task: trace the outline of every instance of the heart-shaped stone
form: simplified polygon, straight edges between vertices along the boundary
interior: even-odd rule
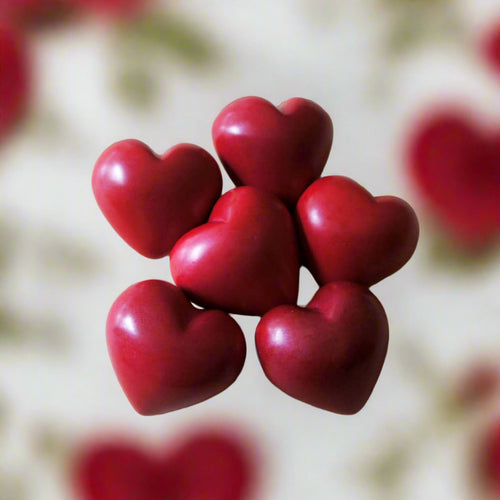
[[[203,401],[221,392],[234,382],[243,367],[246,354],[246,346],[243,334],[235,320],[225,313],[215,310],[203,311],[193,307],[180,289],[171,284],[157,280],[148,280],[133,285],[120,295],[111,308],[107,319],[106,332],[108,349],[115,372],[122,387],[132,406],[142,415],[155,415],[186,407]]]
[[[306,187],[320,177],[328,158],[333,140],[333,126],[329,115],[319,106],[312,101],[300,98],[293,98],[283,103],[277,108],[267,100],[257,97],[245,97],[235,101],[224,108],[214,122],[212,132],[215,148],[228,174],[237,186],[248,185],[267,190],[276,195],[292,210],[297,200]]]
[[[451,239],[467,250],[481,249],[498,240],[500,236],[500,128],[494,128],[483,125],[465,110],[450,108],[427,114],[417,122],[408,142],[407,162],[411,176],[426,206]]]
[[[170,259],[172,275],[176,284],[182,288],[194,302],[206,307],[211,307],[238,314],[261,315],[278,305],[296,303],[298,291],[299,268],[298,247],[292,218],[284,205],[275,196],[252,187],[241,187],[232,190],[222,196],[213,209],[207,224],[194,229],[182,237],[172,250]]]
[[[187,144],[179,144],[170,149],[161,157],[156,156],[149,147],[137,140],[125,140],[110,146],[99,158],[94,169],[92,180],[93,191],[98,204],[106,218],[119,235],[133,248],[145,257],[160,258],[168,254],[175,243],[182,235],[196,226],[205,222],[222,189],[222,177],[216,162],[209,153],[195,145]]]
[[[396,197],[384,196],[375,198],[361,186],[349,178],[338,176],[320,178],[304,192],[297,205],[296,215],[297,225],[306,265],[320,285],[336,281],[349,281],[370,286],[397,271],[410,259],[418,243],[419,227],[417,218],[411,207],[404,201]]]
[[[385,359],[388,343],[388,323],[383,307],[377,299],[366,287],[352,283],[338,282],[328,284],[319,290],[305,308],[294,306],[281,306],[269,312],[261,319],[256,331],[256,345],[260,361],[266,375],[273,384],[292,397],[319,408],[341,414],[354,414],[364,406],[376,383]]]

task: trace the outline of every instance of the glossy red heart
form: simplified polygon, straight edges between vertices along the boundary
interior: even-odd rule
[[[278,108],[264,99],[257,97],[245,97],[235,101],[224,108],[214,122],[212,132],[215,148],[228,174],[237,186],[248,185],[267,190],[276,195],[292,209],[303,190],[320,176],[329,156],[333,138],[333,126],[329,115],[319,106],[312,101],[300,98],[293,98],[281,104]]]
[[[418,220],[412,208],[404,201],[396,197],[384,196],[375,198],[361,186],[349,178],[338,176],[320,178],[304,192],[297,205],[296,216],[299,235],[304,252],[306,265],[320,285],[336,281],[349,281],[370,286],[397,271],[410,259],[417,245],[419,230]]]
[[[388,343],[388,323],[383,307],[374,295],[366,288],[353,283],[339,282],[328,284],[319,290],[305,308],[294,306],[281,306],[272,310],[261,319],[256,331],[256,344],[259,358],[266,375],[273,384],[292,397],[319,408],[341,414],[354,414],[363,407],[371,394],[379,375],[385,359]]]
[[[452,240],[465,249],[480,249],[498,240],[500,233],[500,128],[484,125],[465,110],[451,107],[430,112],[417,121],[409,138],[407,150],[407,163],[412,180],[416,186],[423,201],[442,228]]]
[[[221,311],[212,310],[206,311],[194,308],[179,288],[160,280],[151,280],[138,283],[130,287],[117,298],[109,313],[106,328],[107,344],[112,363],[120,384],[133,407],[142,415],[155,415],[186,407],[203,401],[221,392],[234,382],[243,367],[246,354],[246,346],[243,334],[235,320]]]
[[[112,145],[99,158],[94,169],[92,180],[93,191],[98,204],[106,218],[121,237],[133,248],[145,257],[160,258],[168,254],[179,237],[194,227],[205,222],[222,189],[222,177],[216,162],[209,153],[195,145],[187,144],[179,144],[169,150],[161,157],[156,156],[146,145],[136,140],[125,140]]]
[[[208,223],[189,232],[178,241],[171,253],[170,261],[172,275],[176,284],[184,290],[193,301],[206,307],[212,307],[239,314],[261,315],[278,305],[296,303],[299,273],[298,248],[292,218],[284,205],[275,196],[252,187],[240,187],[230,191],[220,198],[210,216]]]

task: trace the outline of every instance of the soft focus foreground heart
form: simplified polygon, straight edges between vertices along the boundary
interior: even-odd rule
[[[72,474],[72,481],[77,498],[83,500],[170,500],[170,487],[169,482],[170,476],[166,474],[163,465],[159,459],[142,448],[137,444],[123,439],[110,439],[93,443],[81,450],[75,459]]]
[[[427,207],[455,243],[467,250],[479,250],[498,240],[500,233],[500,128],[492,129],[480,125],[465,111],[449,109],[427,115],[417,123],[409,139],[407,151],[407,162],[411,177]]]
[[[205,427],[194,430],[184,431],[182,439],[167,444],[166,450],[149,450],[127,438],[120,437],[95,439],[81,448],[75,456],[71,473],[72,484],[78,499],[85,500],[247,500],[254,497],[258,480],[258,467],[254,450],[244,437],[229,427],[223,428],[220,424],[216,427]]]
[[[333,126],[330,117],[321,107],[309,100],[298,98],[291,99],[283,103],[277,108],[269,102],[259,97],[247,97],[236,100],[223,109],[214,122],[212,132],[215,147],[220,158],[230,177],[237,186],[248,185],[267,190],[276,195],[292,209],[304,189],[320,176],[328,158],[333,141]]]
[[[180,442],[174,450],[166,457],[165,468],[171,478],[169,500],[243,500],[254,498],[255,488],[257,481],[257,468],[252,447],[248,444],[237,434],[228,430],[207,429],[198,432]]]
[[[284,205],[275,196],[251,187],[240,187],[226,193],[216,204],[210,216],[208,223],[191,231],[178,241],[171,253],[171,270],[174,280],[188,295],[195,302],[203,306],[221,309],[232,313],[252,315],[262,315],[277,305],[297,303],[299,272],[298,248],[292,218]]]
[[[112,145],[99,158],[94,169],[92,180],[93,191],[98,204],[106,218],[120,236],[133,248],[145,257],[160,258],[168,254],[178,238],[194,227],[205,222],[222,189],[222,177],[216,162],[209,153],[195,145],[187,144],[180,144],[167,151],[160,159],[146,145],[136,140],[125,140]]]
[[[273,384],[292,397],[319,408],[341,414],[354,414],[363,407],[371,394],[384,363],[388,344],[388,323],[383,307],[374,295],[366,288],[356,284],[339,282],[326,285],[318,291],[306,308],[291,306],[281,306],[271,311],[262,318],[256,330],[256,344],[259,358],[266,375]]]
[[[320,285],[335,281],[349,281],[370,286],[397,271],[410,259],[416,247],[419,233],[418,221],[414,212],[408,204],[399,198],[386,196],[375,198],[367,191],[353,180],[339,176],[332,176],[319,179],[304,192],[297,205],[297,224],[307,266]]]
[[[27,110],[29,98],[30,84],[30,63],[24,40],[18,32],[6,26],[0,19],[0,142],[7,136],[22,118]]]
[[[137,412],[144,415],[155,415],[182,408],[201,402],[221,392],[234,382],[243,367],[246,354],[245,339],[239,326],[229,315],[216,310],[205,311],[194,308],[179,288],[163,281],[149,280],[131,286],[115,301],[109,313],[106,327],[107,343],[112,363],[119,381],[130,402]]]

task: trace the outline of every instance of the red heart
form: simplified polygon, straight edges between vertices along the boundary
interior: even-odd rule
[[[144,450],[137,444],[125,439],[108,439],[90,443],[80,450],[75,458],[72,472],[73,484],[77,498],[84,500],[165,500],[170,499],[170,476],[166,474],[161,462],[158,458]]]
[[[305,188],[320,176],[328,158],[333,141],[333,126],[329,115],[320,107],[312,101],[300,98],[293,98],[283,103],[277,108],[269,102],[259,97],[245,97],[237,100],[225,107],[218,116],[213,124],[212,133],[216,150],[227,172],[237,186],[248,185],[267,190],[278,196],[286,204],[292,209]]]
[[[181,441],[172,452],[167,455],[164,466],[171,478],[170,493],[169,500],[242,500],[254,497],[257,475],[254,453],[252,447],[245,443],[240,435],[225,429],[211,429],[207,428],[194,433]]]
[[[289,395],[313,406],[341,414],[354,414],[364,406],[370,395],[378,378],[385,359],[388,343],[388,323],[382,305],[368,289],[354,283],[338,282],[328,284],[319,290],[305,308],[294,306],[281,306],[269,312],[261,319],[256,331],[256,344],[259,358],[266,375],[273,384]]]
[[[113,366],[119,381],[132,406],[142,415],[154,415],[186,407],[198,403],[218,394],[234,382],[243,367],[246,353],[246,346],[243,334],[237,323],[228,315],[220,311],[203,311],[193,307],[179,288],[157,279],[138,283],[130,287],[117,298],[109,313],[106,328],[108,348]]]
[[[349,178],[337,176],[320,178],[304,192],[297,205],[297,220],[299,233],[305,256],[307,266],[320,285],[335,281],[350,281],[370,286],[397,271],[408,261],[416,248],[419,232],[418,221],[414,212],[408,204],[399,198],[386,196],[375,198],[361,186]]]
[[[136,140],[125,140],[112,145],[99,158],[94,169],[92,180],[93,190],[98,204],[106,218],[121,237],[140,254],[150,258],[160,258],[167,255],[179,237],[194,227],[206,221],[212,207],[220,195],[222,188],[222,179],[220,171],[214,159],[205,151],[197,146],[189,144],[180,144],[167,151],[160,159],[146,145]]]
[[[172,251],[170,259],[172,275],[175,281],[195,302],[207,307],[213,307],[237,314],[261,315],[278,305],[296,303],[299,273],[298,250],[292,218],[283,204],[275,196],[251,187],[240,187],[226,193],[216,204],[210,216],[208,223],[191,231],[179,240]]]
[[[478,124],[468,112],[450,108],[427,115],[417,123],[409,141],[407,161],[412,179],[415,183],[424,201],[454,241],[465,248],[474,249],[484,247],[497,240],[500,235],[500,130],[491,130]]]
[[[30,62],[24,40],[18,32],[0,23],[0,141],[4,139],[21,120],[28,108],[29,101],[30,81]]]
[[[485,59],[490,65],[492,70],[499,74],[500,74],[500,19],[497,19],[495,23],[488,29],[485,36],[481,39],[482,45],[482,51]]]
[[[72,483],[77,497],[86,500],[242,500],[252,497],[258,478],[256,458],[253,448],[239,433],[220,425],[216,427],[205,427],[192,431],[182,433],[182,441],[167,444],[167,452],[164,456],[151,450],[145,449],[141,444],[120,436],[95,439],[81,447],[74,457],[71,472]]]

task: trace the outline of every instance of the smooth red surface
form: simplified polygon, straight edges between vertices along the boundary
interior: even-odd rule
[[[260,361],[266,375],[273,384],[292,397],[319,408],[341,414],[354,414],[363,407],[371,394],[379,375],[385,359],[388,343],[388,323],[383,307],[374,295],[367,288],[351,283],[340,282],[329,284],[320,289],[305,308],[294,306],[282,306],[272,310],[261,319],[256,331],[256,345]]]
[[[399,270],[411,257],[417,245],[419,230],[418,220],[412,208],[404,201],[396,197],[384,196],[375,198],[361,186],[349,178],[338,176],[320,178],[304,192],[297,205],[296,216],[299,234],[304,253],[306,265],[320,285],[336,281],[349,281],[370,286]]]
[[[234,382],[243,367],[246,354],[246,346],[244,336],[236,321],[223,312],[214,310],[206,311],[194,308],[180,289],[171,284],[156,279],[138,283],[130,287],[117,298],[108,315],[106,333],[108,349],[115,372],[128,399],[137,412],[143,415],[155,415],[183,408],[203,401],[221,392]]]
[[[158,258],[166,256],[180,237],[194,227],[205,222],[222,189],[222,177],[216,162],[209,153],[195,145],[187,144],[179,144],[170,149],[161,157],[156,156],[145,144],[136,140],[126,140],[117,143],[108,148],[98,160],[93,171],[92,184],[95,197],[102,212],[118,234],[133,248],[145,257]]]
[[[171,500],[169,481],[170,477],[165,471],[163,465],[159,459],[138,444],[125,439],[109,439],[92,443],[81,450],[75,459],[72,474],[73,485],[78,499],[85,500]]]
[[[170,492],[168,499],[187,500],[243,500],[252,497],[255,491],[257,466],[252,449],[240,436],[223,428],[202,430],[187,437],[166,457],[165,467],[171,477]]]
[[[259,97],[245,97],[235,101],[224,108],[214,122],[212,132],[215,148],[228,174],[237,186],[248,185],[267,190],[276,195],[292,209],[304,189],[320,176],[328,159],[333,139],[333,126],[329,115],[319,106],[312,101],[300,98],[293,98],[283,103],[277,108],[269,102]]]
[[[0,143],[8,135],[24,116],[27,111],[29,102],[30,82],[30,63],[25,42],[21,35],[16,31],[8,27],[2,22],[0,16]]]
[[[416,122],[408,140],[406,161],[411,177],[424,203],[443,229],[454,242],[466,249],[474,250],[482,248],[498,240],[500,233],[500,129],[483,125],[466,110],[450,108],[432,111]]]
[[[182,438],[167,443],[164,450],[147,448],[141,444],[123,436],[116,436],[96,438],[80,447],[72,460],[71,477],[72,485],[78,499],[88,500],[247,500],[254,497],[258,480],[257,474],[258,466],[253,448],[242,435],[230,427],[219,425],[205,426],[194,430],[185,428],[181,434]]]
[[[277,305],[296,303],[298,291],[299,267],[298,250],[293,221],[287,209],[275,196],[252,187],[240,187],[227,192],[216,204],[210,216],[208,223],[191,231],[179,240],[172,251],[170,259],[172,275],[176,284],[186,291],[189,297],[200,305],[221,309],[232,313],[252,315],[262,315]]]

